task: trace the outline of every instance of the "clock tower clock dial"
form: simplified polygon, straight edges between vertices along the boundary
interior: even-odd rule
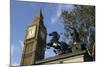
[[[34,37],[35,37],[36,27],[35,25],[31,27],[29,27],[27,33],[28,31],[27,35],[27,39]]]

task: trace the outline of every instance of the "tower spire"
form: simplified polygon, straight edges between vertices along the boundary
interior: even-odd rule
[[[30,26],[35,24],[35,22],[33,21],[38,20],[42,21],[40,22],[43,23],[42,20],[43,20],[42,9],[39,9],[37,16],[36,14],[35,16],[32,23],[28,25]]]
[[[43,9],[40,9],[38,15],[37,13],[36,18],[43,19],[42,10]]]

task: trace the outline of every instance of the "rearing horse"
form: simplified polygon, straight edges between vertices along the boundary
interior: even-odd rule
[[[57,32],[53,32],[48,35],[53,37],[52,38],[48,44],[47,45],[47,49],[50,49],[48,48],[53,47],[54,48],[54,52],[57,54],[62,54],[66,52],[66,49],[68,52],[69,47],[66,43],[61,41],[60,43],[59,40],[60,36]]]

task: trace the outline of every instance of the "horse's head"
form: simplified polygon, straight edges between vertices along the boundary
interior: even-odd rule
[[[59,34],[55,31],[51,33],[50,32],[49,36],[57,36]]]

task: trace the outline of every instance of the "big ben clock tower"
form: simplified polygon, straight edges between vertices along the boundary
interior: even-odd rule
[[[40,13],[36,15],[32,23],[32,24],[29,25],[27,29],[25,38],[24,43],[24,47],[22,56],[21,61],[21,66],[26,65],[32,65],[36,63],[34,62],[40,60],[44,59],[45,51],[46,42],[46,38],[47,32],[43,22],[43,16],[41,10]]]

